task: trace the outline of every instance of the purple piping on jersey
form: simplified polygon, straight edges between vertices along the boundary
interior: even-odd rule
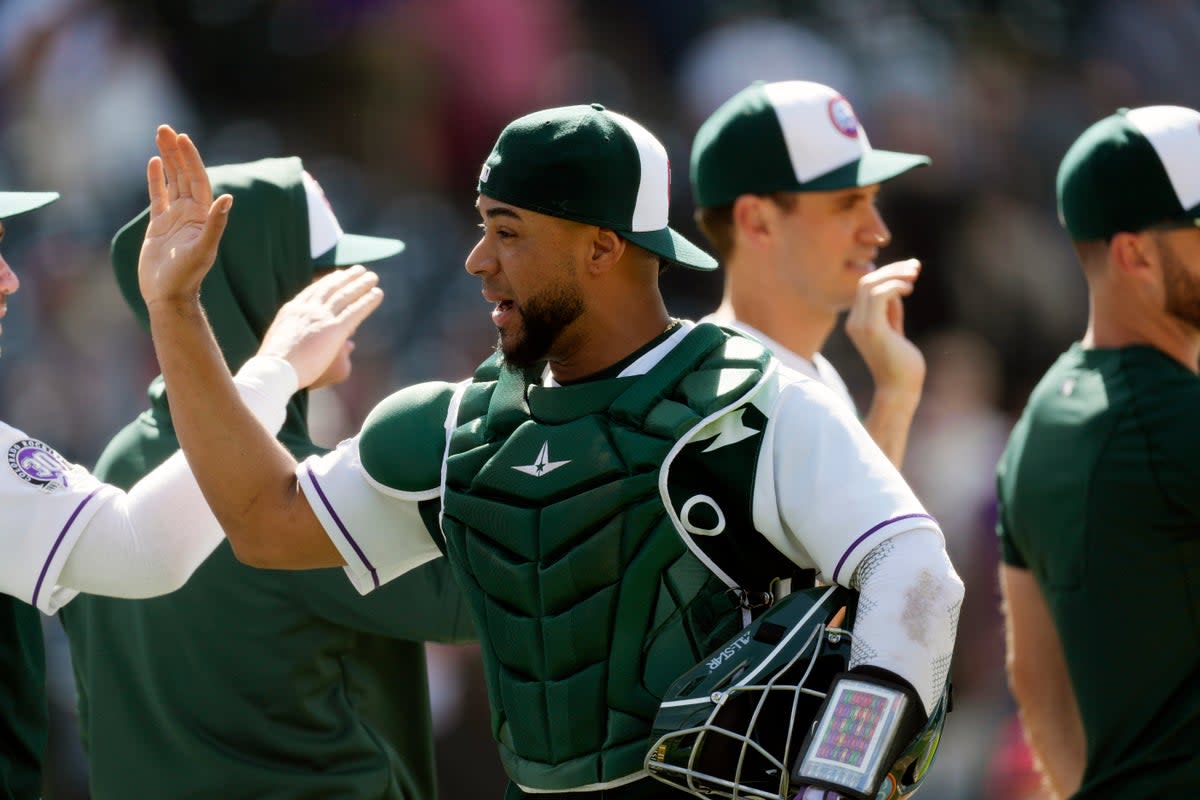
[[[306,471],[314,487],[328,512],[342,534],[352,547],[370,573],[375,589],[379,588],[380,584],[376,570],[367,558],[363,551],[353,538],[333,508],[319,484],[310,466],[306,465]]]
[[[62,528],[49,553],[36,583],[32,597],[32,605],[38,608],[38,598],[47,572],[65,536],[83,509],[99,491],[103,487],[98,487],[82,500]]]
[[[930,514],[913,513],[886,520],[877,524],[856,539],[840,558],[835,569],[833,577],[835,583],[838,582],[838,576],[842,567],[850,553],[854,550],[865,540],[874,533],[887,525],[907,519],[922,518],[937,522]]]

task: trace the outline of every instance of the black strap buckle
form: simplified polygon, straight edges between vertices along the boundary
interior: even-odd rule
[[[770,607],[774,601],[774,596],[770,591],[756,592],[751,592],[740,587],[732,587],[726,591],[731,596],[738,607],[745,610],[752,610]]]

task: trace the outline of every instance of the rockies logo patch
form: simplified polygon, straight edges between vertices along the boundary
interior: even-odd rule
[[[22,480],[50,492],[68,485],[68,473],[71,467],[61,455],[47,444],[34,439],[25,439],[15,443],[8,449],[8,463],[13,472]]]

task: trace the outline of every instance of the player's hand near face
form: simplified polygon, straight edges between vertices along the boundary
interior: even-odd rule
[[[265,335],[258,351],[259,355],[278,356],[290,362],[296,371],[300,388],[311,386],[338,356],[361,322],[379,307],[384,293],[377,287],[379,275],[359,265],[334,271],[311,284],[280,309]]]
[[[916,258],[882,266],[860,279],[856,296],[846,321],[846,332],[867,365],[875,384],[874,398],[864,424],[892,462],[900,467],[906,448],[909,426],[920,400],[926,369],[923,353],[904,335],[903,298],[912,293],[921,265]]]
[[[919,394],[925,376],[925,362],[920,350],[904,335],[902,298],[912,293],[921,265],[917,259],[908,259],[880,267],[860,279],[856,296],[846,321],[846,332],[862,356],[875,381],[877,390],[909,390]]]
[[[142,295],[148,306],[161,301],[195,300],[198,296],[201,282],[214,262],[219,242],[226,225],[233,198],[229,194],[213,200],[211,185],[199,153],[187,135],[177,133],[166,124],[157,129],[156,142],[160,155],[150,159],[147,169],[150,210],[149,222],[139,261],[139,284]]]

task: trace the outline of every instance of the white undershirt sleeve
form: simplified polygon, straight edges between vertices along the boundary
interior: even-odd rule
[[[947,679],[965,587],[948,558],[941,533],[933,528],[922,528],[898,534],[877,545],[859,562],[851,583],[860,593],[854,627],[850,668],[868,664],[886,669],[909,681],[920,697],[927,715],[931,713],[941,695]]]
[[[761,394],[754,402],[765,406],[768,419],[764,444],[757,464],[753,504],[755,526],[785,555],[800,566],[815,568],[826,581],[846,586],[860,559],[880,542],[909,529],[937,526],[890,460],[885,456],[852,412],[827,386],[788,370],[780,370],[781,387]]]
[[[848,408],[826,387],[810,379],[790,377],[784,372],[774,400],[770,391],[754,401],[769,409],[765,443],[757,466],[754,502],[755,524],[774,545],[798,565],[817,569],[824,580],[860,591],[850,666],[869,665],[887,669],[910,682],[929,713],[940,698],[950,663],[964,587],[947,556],[941,530],[894,467]]]
[[[117,597],[145,598],[178,590],[223,539],[223,531],[207,505],[181,450],[142,478],[128,492],[110,491],[109,500],[98,508],[79,535],[53,583],[70,590]],[[298,380],[292,365],[277,357],[255,357],[246,363],[234,378],[240,396],[262,425],[276,435],[284,422],[288,400],[297,388]]]

